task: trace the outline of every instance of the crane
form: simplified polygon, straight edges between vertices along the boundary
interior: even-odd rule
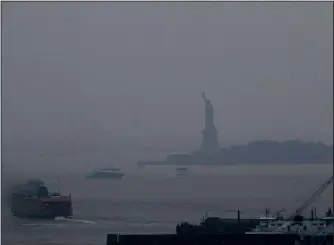
[[[323,193],[332,182],[333,180],[333,176],[332,176],[324,182],[312,195],[312,196],[307,199],[296,211],[293,216],[292,214],[290,217],[297,215],[301,215],[301,214],[315,199]]]

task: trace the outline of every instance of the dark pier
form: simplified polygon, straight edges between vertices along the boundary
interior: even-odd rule
[[[333,235],[323,236],[306,236],[302,237],[298,235],[272,234],[254,234],[250,235],[244,234],[205,234],[194,236],[184,236],[175,234],[169,235],[125,235],[109,234],[107,237],[107,245],[178,245],[222,245],[220,244],[229,245],[298,245],[333,245]]]
[[[159,245],[222,245],[220,244],[229,245],[333,245],[333,235],[309,236],[294,234],[266,233],[246,234],[246,232],[251,230],[259,224],[259,219],[240,219],[240,212],[238,212],[238,219],[223,219],[215,217],[208,217],[202,220],[201,225],[193,225],[186,222],[180,224],[176,226],[176,234],[134,235],[125,235],[111,234],[107,235],[107,245]]]
[[[200,225],[196,225],[190,224],[186,222],[180,224],[176,226],[176,234],[181,235],[206,234],[210,234],[225,233],[231,234],[232,233],[240,233],[242,234],[250,230],[259,225],[259,219],[240,219],[240,214],[238,211],[238,218],[230,219],[214,217],[208,217],[203,220]]]

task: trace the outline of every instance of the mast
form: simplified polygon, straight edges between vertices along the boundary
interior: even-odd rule
[[[60,194],[60,178],[61,177],[57,176],[57,184],[58,190],[58,194]]]

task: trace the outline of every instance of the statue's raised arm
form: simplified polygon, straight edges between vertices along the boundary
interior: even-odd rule
[[[205,92],[202,92],[202,97],[206,103],[208,101],[206,97]]]

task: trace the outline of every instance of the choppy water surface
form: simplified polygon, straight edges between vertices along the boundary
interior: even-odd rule
[[[175,168],[165,167],[159,168],[155,167],[129,170],[125,170],[125,177],[121,180],[98,181],[94,180],[87,181],[84,174],[67,173],[60,176],[60,187],[63,194],[72,194],[75,215],[72,220],[61,218],[52,221],[19,219],[11,216],[6,200],[2,202],[2,244],[6,245],[19,244],[29,245],[48,244],[74,245],[79,244],[105,244],[106,233],[174,233],[176,224],[182,221],[197,223],[206,212],[210,215],[224,217],[235,217],[237,208],[241,210],[241,215],[245,217],[253,217],[263,214],[265,208],[269,207],[274,211],[285,207],[292,212],[317,189],[321,183],[333,173],[333,165],[296,165],[294,166],[240,166],[210,167],[206,168],[194,167],[189,167],[189,175],[176,177]],[[317,207],[318,214],[322,214],[333,202],[333,189],[331,186],[311,205]],[[52,188],[56,188],[54,183],[56,178],[55,174],[46,174],[43,180]],[[2,176],[4,185],[19,176],[4,172]],[[36,177],[30,175],[26,177]]]

